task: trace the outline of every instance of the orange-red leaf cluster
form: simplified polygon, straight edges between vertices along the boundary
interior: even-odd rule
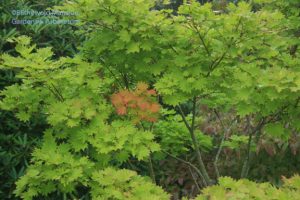
[[[111,100],[113,105],[116,109],[117,114],[120,115],[129,115],[133,117],[134,117],[135,121],[139,121],[143,120],[146,121],[153,122],[157,121],[158,115],[158,113],[160,109],[160,105],[156,102],[155,101],[156,91],[153,89],[148,90],[148,85],[144,83],[138,83],[136,89],[133,91],[125,90],[119,91],[119,92],[112,95]]]

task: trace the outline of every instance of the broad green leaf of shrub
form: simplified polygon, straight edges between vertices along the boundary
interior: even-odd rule
[[[289,179],[283,178],[284,183],[281,187],[277,188],[268,183],[257,183],[246,179],[234,180],[229,177],[220,177],[218,185],[211,186],[204,189],[202,194],[196,197],[195,200],[209,200],[207,199],[216,200],[227,200],[231,199],[242,200],[254,199],[261,200],[279,200],[300,199],[300,186],[299,188],[300,179],[299,175],[295,175]]]
[[[96,63],[87,62],[78,56],[71,58],[63,57],[57,60],[51,59],[51,49],[37,49],[34,45],[30,45],[30,39],[22,37],[14,39],[23,47],[18,49],[20,56],[16,57],[7,54],[1,55],[1,68],[13,70],[22,81],[6,88],[1,93],[2,98],[0,102],[1,109],[14,111],[20,120],[29,121],[33,115],[44,115],[49,127],[44,134],[44,139],[40,147],[36,148],[32,155],[32,163],[25,174],[17,183],[16,195],[27,200],[40,196],[45,196],[58,191],[64,194],[70,194],[75,192],[79,186],[85,187],[87,191],[95,189],[95,185],[91,186],[89,180],[94,170],[103,170],[107,167],[119,166],[130,157],[134,157],[141,161],[148,158],[151,152],[159,151],[160,147],[154,140],[153,132],[139,130],[131,121],[127,120],[110,119],[114,113],[109,101],[112,79],[101,74],[102,66]],[[155,186],[148,182],[149,187],[151,186],[154,193],[150,192],[154,199],[166,199],[167,195]],[[138,199],[147,188],[134,189],[132,196]]]
[[[137,200],[141,199],[154,200],[167,200],[171,197],[163,191],[160,187],[156,186],[148,180],[136,174],[136,172],[124,169],[118,170],[111,168],[106,168],[105,170],[97,171],[92,174],[91,193],[93,199],[100,199],[98,200],[107,199],[113,199],[124,200],[128,199]]]

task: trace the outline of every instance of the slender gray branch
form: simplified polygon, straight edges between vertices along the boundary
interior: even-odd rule
[[[200,151],[200,147],[194,131],[195,127],[194,125],[196,106],[197,97],[195,97],[193,98],[193,102],[192,115],[193,113],[192,120],[192,124],[190,127],[189,123],[188,123],[180,105],[178,106],[180,113],[181,116],[184,122],[190,133],[194,148],[197,156],[196,156],[198,164],[200,168],[200,170],[203,175],[205,182],[206,185],[211,185],[211,183],[212,183],[205,166],[203,161],[202,156]]]
[[[257,134],[257,132],[258,132],[262,129],[266,122],[266,118],[265,117],[261,119],[261,120],[257,125],[257,126],[253,128],[253,129],[250,134],[249,132],[249,137],[247,147],[247,155],[243,165],[241,174],[241,178],[246,178],[248,174],[249,170],[250,163],[251,151],[251,147],[253,135]]]
[[[235,125],[236,119],[236,118],[234,119],[230,125],[226,128],[223,122],[220,117],[219,113],[215,110],[214,111],[217,116],[217,117],[221,124],[223,131],[223,133],[221,141],[219,145],[217,153],[214,160],[214,166],[217,178],[217,180],[220,176],[219,170],[218,167],[218,162],[223,146],[224,140],[225,142],[225,138],[228,134],[233,126],[234,123]]]

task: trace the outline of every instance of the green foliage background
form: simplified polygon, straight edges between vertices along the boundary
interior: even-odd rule
[[[231,199],[297,199],[299,192],[299,176],[288,179],[281,176],[291,177],[299,172],[300,126],[299,92],[300,88],[299,52],[300,6],[298,1],[269,0],[241,1],[214,1],[210,3],[193,1],[161,1],[137,0],[123,1],[119,0],[37,1],[4,1],[1,7],[1,55],[0,59],[1,85],[0,169],[1,181],[0,198],[5,199],[148,199]],[[157,91],[157,102],[161,104],[160,116],[156,123],[138,120],[132,115],[118,115],[111,103],[111,95],[123,90],[134,90],[139,82],[144,82]],[[12,11],[26,9],[43,10],[50,8],[66,11],[75,11],[80,14],[74,18],[81,20],[78,25],[11,25]],[[236,181],[225,176],[241,179]]]
[[[39,47],[51,46],[54,52],[54,57],[65,56],[71,56],[75,54],[77,47],[84,38],[84,36],[78,36],[73,33],[77,29],[71,26],[57,25],[15,25],[10,21],[13,19],[19,19],[34,18],[29,16],[14,16],[12,13],[13,10],[30,10],[30,9],[39,11],[44,10],[55,5],[59,5],[59,1],[33,1],[29,0],[23,1],[1,0],[0,10],[1,15],[0,22],[0,53],[10,53],[15,55],[14,44],[8,42],[7,39],[13,37],[17,37],[21,35],[27,35],[31,37]],[[12,193],[15,187],[14,183],[19,177],[23,175],[25,170],[28,165],[30,158],[30,154],[41,138],[42,133],[47,126],[43,117],[41,116],[36,116],[35,119],[25,123],[20,121],[15,117],[13,112],[1,110],[0,115],[1,126],[0,130],[1,144],[0,152],[1,156],[1,163],[0,167],[1,175],[0,186],[1,184],[0,195],[0,199],[14,199]],[[1,91],[5,87],[21,81],[17,77],[16,79],[14,71],[0,69],[0,87]]]

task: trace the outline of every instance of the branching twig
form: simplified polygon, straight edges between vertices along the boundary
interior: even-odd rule
[[[189,162],[183,159],[177,157],[166,151],[162,150],[162,152],[175,159],[176,160],[177,160],[189,166],[194,169],[201,178],[202,179],[205,186],[207,186],[204,178],[201,172],[196,166]]]
[[[199,193],[201,190],[199,185],[197,181],[197,178],[195,177],[193,172],[192,171],[190,166],[188,166],[189,170],[190,173],[196,186],[198,190]]]
[[[218,149],[217,153],[214,160],[214,166],[217,178],[217,180],[220,176],[220,175],[217,164],[222,150],[224,141],[226,136],[230,131],[233,125],[236,120],[236,117],[230,125],[229,127],[225,128],[225,126],[223,122],[220,117],[219,113],[215,110],[214,109],[215,114],[216,114],[218,119],[220,122],[223,129],[223,135],[220,143]]]
[[[196,32],[196,33],[198,36],[202,44],[203,45],[206,52],[208,56],[211,56],[211,54],[204,40],[204,39],[201,34],[195,23],[193,19],[191,20],[192,24],[190,24],[190,27],[194,29]]]
[[[150,174],[151,177],[154,184],[155,183],[156,185],[156,181],[155,174],[152,162],[151,153],[150,153],[148,161]]]
[[[249,135],[249,137],[247,147],[247,155],[243,165],[241,174],[241,178],[245,178],[247,175],[249,170],[249,166],[251,154],[251,147],[252,139],[253,135],[260,131],[265,124],[266,120],[266,119],[267,118],[263,117],[256,127],[253,129]]]
[[[191,132],[191,128],[187,121],[182,109],[180,105],[176,106],[178,107],[179,111],[184,123],[189,131]]]
[[[201,155],[200,148],[199,144],[194,131],[195,128],[194,125],[196,106],[197,97],[195,97],[193,98],[193,102],[192,115],[193,113],[192,120],[192,125],[190,126],[186,119],[186,118],[179,104],[178,106],[180,113],[181,116],[184,122],[190,133],[193,144],[197,157],[197,161],[200,168],[200,170],[203,175],[205,182],[206,185],[210,185],[211,184],[211,180],[208,174]]]
[[[53,83],[51,83],[52,89],[49,85],[48,88],[50,91],[59,101],[63,102],[64,100],[64,98],[57,88],[55,87]]]
[[[102,61],[103,65],[111,74],[114,78],[118,85],[122,88],[123,88],[123,86],[121,82],[116,76],[109,68],[109,66],[108,68],[105,64],[105,60],[101,58],[99,59]]]

